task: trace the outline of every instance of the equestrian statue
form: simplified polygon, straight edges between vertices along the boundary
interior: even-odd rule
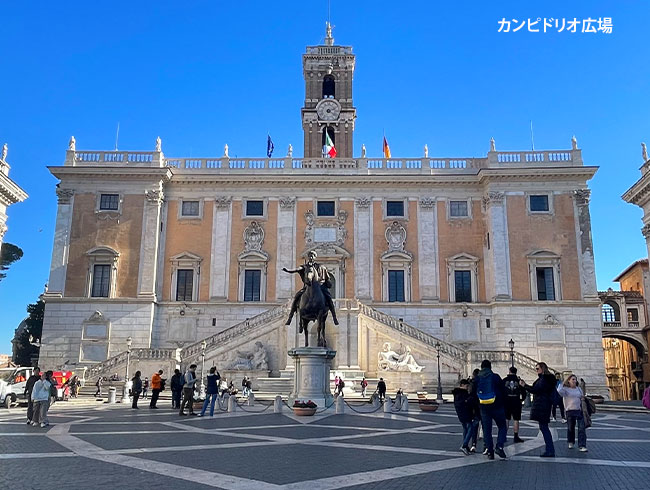
[[[317,323],[318,347],[326,347],[326,341],[324,336],[326,319],[330,311],[335,325],[339,324],[331,295],[329,289],[332,285],[330,279],[330,274],[325,267],[315,261],[317,255],[315,251],[310,251],[306,262],[295,270],[283,268],[283,272],[299,274],[303,282],[303,287],[295,295],[286,325],[290,325],[295,313],[299,311],[299,333],[305,333],[305,347],[308,347],[308,334],[307,327],[309,323],[313,321]]]

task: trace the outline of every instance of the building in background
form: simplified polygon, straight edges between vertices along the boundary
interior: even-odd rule
[[[587,184],[598,168],[585,165],[574,137],[568,150],[498,151],[493,139],[485,156],[431,157],[426,144],[418,156],[395,158],[367,156],[364,144],[355,157],[353,138],[357,114],[353,99],[354,55],[350,46],[335,45],[329,25],[324,44],[308,47],[302,58],[305,94],[302,116],[304,157],[296,159],[290,146],[285,156],[270,158],[230,158],[227,145],[222,156],[210,158],[167,157],[158,138],[153,151],[80,151],[72,138],[63,165],[48,167],[57,179],[58,211],[40,357],[41,368],[57,367],[65,358],[110,375],[130,357],[154,364],[207,360],[223,370],[238,365],[270,377],[291,378],[293,365],[286,351],[299,340],[295,326],[285,327],[289,302],[300,285],[299,279],[282,271],[297,267],[311,250],[331,273],[340,326],[328,322],[327,339],[337,353],[333,368],[351,378],[380,376],[407,390],[434,384],[439,353],[444,384],[449,387],[487,357],[504,373],[512,358],[532,382],[536,359],[559,371],[573,371],[586,380],[592,393],[606,393],[599,296],[596,288]]]
[[[7,161],[8,149],[8,145],[5,143],[0,150],[0,247],[2,246],[3,240],[8,228],[7,224],[8,216],[8,207],[13,204],[24,201],[28,196],[9,176],[10,167]]]

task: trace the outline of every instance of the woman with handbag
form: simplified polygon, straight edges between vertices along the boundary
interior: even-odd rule
[[[584,394],[578,384],[578,378],[574,375],[570,375],[564,382],[562,386],[557,389],[558,394],[562,396],[567,420],[567,440],[569,449],[574,448],[575,442],[575,427],[577,421],[578,429],[578,444],[580,452],[587,452],[585,419],[583,415],[582,402],[584,398]]]

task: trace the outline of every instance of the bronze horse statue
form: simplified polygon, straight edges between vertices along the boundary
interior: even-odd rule
[[[328,347],[324,336],[325,330],[325,325],[328,314],[328,309],[319,279],[317,269],[312,265],[306,262],[304,272],[304,280],[305,289],[301,296],[299,304],[299,334],[304,332],[305,338],[305,347],[309,347],[308,340],[308,324],[313,321],[317,323],[318,347]]]

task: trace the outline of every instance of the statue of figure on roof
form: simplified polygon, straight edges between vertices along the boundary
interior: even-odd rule
[[[68,150],[72,151],[76,151],[76,141],[74,136],[71,136],[69,143]]]

